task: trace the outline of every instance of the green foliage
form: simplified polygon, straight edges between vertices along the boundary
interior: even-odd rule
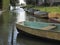
[[[16,6],[17,3],[19,3],[19,0],[10,0],[10,4],[13,6]]]
[[[26,3],[29,4],[35,5],[37,0],[26,0]]]

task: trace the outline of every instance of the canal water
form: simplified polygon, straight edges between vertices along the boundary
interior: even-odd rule
[[[0,14],[0,45],[60,45],[59,42],[60,41],[53,41],[47,40],[40,38],[36,38],[28,36],[26,36],[17,32],[16,25],[17,22],[25,21],[25,20],[29,21],[33,21],[42,22],[40,21],[45,22],[49,22],[49,20],[44,19],[40,19],[32,16],[31,14],[27,14],[24,10],[23,8],[18,7],[14,10],[6,11],[4,13]]]

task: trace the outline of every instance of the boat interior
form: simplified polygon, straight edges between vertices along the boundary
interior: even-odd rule
[[[40,22],[35,22],[27,21],[23,21],[25,22],[20,22],[19,25],[24,25],[22,26],[28,27],[33,29],[46,30],[55,30],[60,28],[59,25],[59,24],[50,23]]]

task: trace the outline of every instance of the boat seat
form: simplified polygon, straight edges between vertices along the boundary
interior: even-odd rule
[[[40,29],[44,30],[50,30],[56,28],[56,26],[48,26]]]

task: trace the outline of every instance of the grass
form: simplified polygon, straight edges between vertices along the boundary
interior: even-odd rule
[[[60,6],[56,6],[50,7],[40,7],[37,6],[33,8],[43,11],[45,11],[51,13],[60,13]]]
[[[27,8],[31,7],[35,9],[42,10],[40,11],[45,11],[51,13],[60,13],[60,6],[48,6],[50,7],[38,6],[28,5],[26,6]]]

